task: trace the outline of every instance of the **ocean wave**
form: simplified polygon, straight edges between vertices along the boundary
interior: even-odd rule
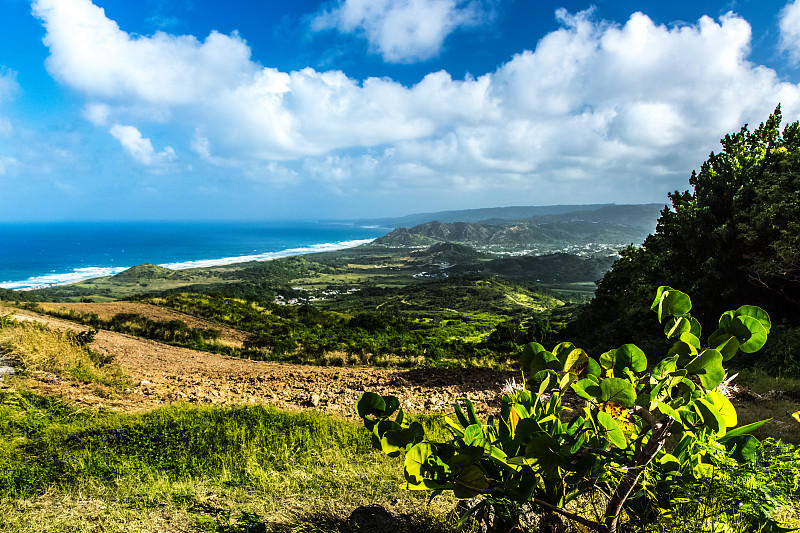
[[[31,277],[26,280],[18,281],[8,281],[0,283],[0,288],[13,289],[34,289],[66,284],[73,283],[87,279],[114,275],[123,271],[129,267],[85,267],[83,268],[77,268],[70,272],[64,273],[55,273]]]
[[[214,259],[185,261],[160,264],[160,266],[174,270],[215,266],[254,261],[266,261],[283,257],[331,251],[352,247],[368,243],[375,239],[362,239],[330,243],[313,244],[309,246],[285,249],[280,251],[249,255],[236,256]],[[88,267],[76,268],[66,273],[54,273],[31,277],[26,280],[18,281],[5,281],[0,284],[0,288],[19,290],[29,290],[73,283],[93,278],[115,275],[131,267],[129,265],[124,267]]]
[[[315,244],[304,247],[292,248],[284,250],[259,254],[204,260],[197,260],[181,262],[161,264],[160,266],[175,270],[191,268],[219,266],[229,264],[256,261],[266,261],[278,258],[313,253],[332,251],[356,246],[371,242],[375,239],[362,239],[358,240],[345,241],[334,243],[327,243]]]

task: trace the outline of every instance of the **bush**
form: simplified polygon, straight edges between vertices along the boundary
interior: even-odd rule
[[[745,306],[723,314],[716,329],[701,346],[701,325],[690,313],[693,304],[687,294],[662,285],[651,307],[673,347],[653,367],[639,347],[628,343],[595,359],[569,342],[560,343],[550,352],[538,343],[527,344],[521,364],[532,376],[526,387],[510,383],[504,388],[499,419],[490,416],[485,424],[478,419],[470,401],[464,400],[465,410],[456,404],[456,419],[446,419],[453,437],[445,442],[432,442],[418,423],[408,423],[396,397],[367,392],[358,400],[357,411],[372,434],[373,444],[390,456],[405,454],[404,467],[407,488],[414,490],[451,491],[458,498],[483,498],[472,511],[491,509],[490,531],[505,532],[518,525],[523,509],[532,508],[540,515],[539,531],[564,532],[565,519],[602,533],[640,531],[671,516],[697,489],[720,487],[720,472],[731,472],[731,465],[750,462],[756,455],[759,443],[750,433],[765,421],[737,427],[737,412],[726,395],[724,363],[740,352],[755,353],[765,344],[771,325],[768,315],[759,307]],[[739,514],[751,530],[778,530],[768,506],[750,505]],[[571,409],[563,403],[568,390],[583,399],[582,408]],[[735,502],[745,502],[749,496],[765,496],[738,484]],[[573,507],[580,502],[594,506],[594,514],[576,513]]]

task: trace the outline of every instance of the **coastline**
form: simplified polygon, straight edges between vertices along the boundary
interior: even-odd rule
[[[256,261],[267,261],[287,257],[340,250],[353,247],[372,242],[374,238],[312,244],[277,251],[209,259],[205,259],[162,263],[157,265],[172,270],[181,270],[195,268],[204,268]],[[106,267],[96,266],[76,268],[69,272],[45,274],[31,277],[26,280],[0,282],[0,288],[8,289],[23,292],[58,286],[70,285],[91,279],[112,276],[136,265],[130,265],[122,267]]]

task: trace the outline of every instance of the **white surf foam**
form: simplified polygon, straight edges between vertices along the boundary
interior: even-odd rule
[[[221,258],[168,263],[160,264],[159,266],[175,270],[181,269],[218,266],[236,263],[254,261],[265,261],[283,257],[338,250],[372,242],[373,239],[361,239],[340,242],[315,244],[304,247],[292,248],[274,252]],[[29,290],[73,283],[92,278],[115,275],[131,267],[129,265],[124,267],[88,267],[78,268],[66,273],[54,273],[31,277],[26,280],[16,281],[5,281],[0,284],[0,288],[20,290]]]

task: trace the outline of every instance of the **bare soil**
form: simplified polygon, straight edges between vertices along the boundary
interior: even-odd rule
[[[70,403],[126,411],[141,411],[175,402],[224,405],[253,403],[270,405],[287,410],[315,409],[346,418],[357,418],[354,410],[357,400],[364,391],[395,395],[400,399],[402,407],[409,412],[451,412],[451,404],[462,398],[469,398],[484,416],[499,409],[501,384],[517,374],[486,369],[429,369],[399,370],[358,367],[321,367],[246,360],[162,344],[157,342],[108,331],[99,331],[90,347],[94,350],[110,355],[130,380],[130,388],[120,393],[92,383],[84,383],[44,373],[28,377],[28,387],[40,393],[62,397]],[[71,322],[16,309],[17,319],[38,321],[59,329],[81,331],[88,329]],[[95,312],[91,306],[103,306],[102,313],[147,311],[136,304],[120,303],[116,304],[82,304],[82,312]],[[8,314],[12,309],[0,307],[0,314]]]

